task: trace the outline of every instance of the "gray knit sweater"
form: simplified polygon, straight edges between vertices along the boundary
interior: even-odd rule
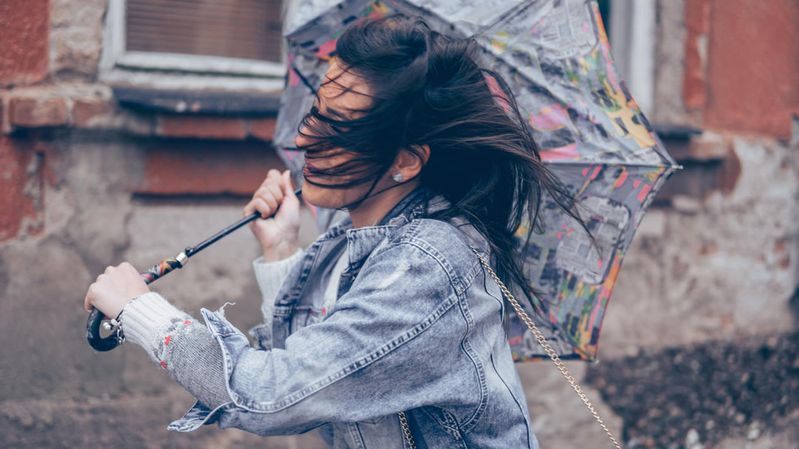
[[[170,376],[199,400],[212,409],[230,401],[223,373],[223,359],[220,347],[205,325],[188,314],[176,308],[157,292],[149,292],[135,298],[125,306],[121,318],[121,325],[127,340],[135,343],[145,349],[152,360],[166,370]],[[265,262],[262,257],[255,259],[252,264],[255,275],[262,297],[261,311],[267,330],[271,327],[273,305],[277,293],[290,268],[301,259],[303,252],[299,249],[287,259],[274,262]],[[205,379],[201,383],[196,379]]]

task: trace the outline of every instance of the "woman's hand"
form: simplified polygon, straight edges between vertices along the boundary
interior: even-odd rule
[[[262,217],[269,216],[279,207],[278,212],[270,219],[259,219],[249,223],[249,227],[259,242],[263,252],[264,261],[273,261],[283,259],[291,255],[297,250],[300,224],[300,205],[291,182],[290,172],[287,170],[282,173],[273,169],[268,172],[266,179],[254,194],[252,199],[244,208],[244,215],[249,216],[256,211],[260,212]]]
[[[94,306],[108,318],[115,318],[128,302],[135,297],[151,291],[138,272],[130,263],[124,262],[117,266],[108,266],[103,274],[99,275],[96,281],[90,285],[84,301],[84,307],[87,312],[91,311]]]

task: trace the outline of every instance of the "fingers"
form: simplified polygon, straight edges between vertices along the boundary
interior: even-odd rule
[[[124,262],[116,266],[107,266],[103,274],[97,277],[98,282],[103,275],[111,275],[116,272],[117,273],[124,273],[125,275],[129,275],[132,273],[138,274],[138,272],[129,262]]]
[[[281,173],[276,169],[270,169],[267,174],[267,176],[265,180],[262,184],[263,185],[272,182],[278,182],[280,181]]]
[[[293,185],[293,181],[291,175],[290,170],[285,170],[282,175],[282,179],[281,186],[285,195],[287,199],[295,200],[298,201],[297,196],[294,191],[295,189]]]
[[[255,192],[251,201],[244,207],[244,216],[252,215],[256,211],[260,213],[262,217],[268,217],[274,214],[286,196],[284,190],[284,176],[278,170],[270,169],[266,178],[259,188]]]
[[[84,299],[84,308],[87,312],[91,312],[94,307],[94,303],[97,298],[101,288],[101,283],[106,282],[109,275],[112,271],[114,267],[109,266],[105,269],[104,273],[99,275],[96,279],[96,281],[89,286],[87,293]]]
[[[88,313],[95,309],[100,311],[107,317],[118,316],[120,312],[131,299],[137,297],[150,291],[145,280],[141,276],[133,265],[127,262],[123,262],[119,265],[106,267],[103,273],[98,276],[95,282],[90,285],[84,298],[84,308]]]
[[[95,295],[94,289],[95,291],[95,284],[91,284],[84,299],[84,310],[90,313],[93,307],[91,298]]]
[[[249,210],[245,208],[245,214],[249,215],[255,212],[259,212],[262,218],[268,217],[275,206],[276,205],[271,205],[262,199],[260,198],[254,198],[248,206]]]
[[[261,187],[260,191],[264,193],[263,197],[267,199],[267,201],[271,206],[271,200],[275,201],[276,205],[281,203],[285,195],[284,194],[280,184],[276,182],[277,183],[271,183],[265,186]]]
[[[91,312],[94,307],[94,303],[99,293],[101,283],[106,282],[107,279],[117,268],[113,266],[107,266],[103,273],[97,276],[95,282],[90,285],[87,291],[87,293],[84,299],[84,308],[87,312]]]
[[[136,278],[141,279],[141,275],[137,269],[131,264],[127,262],[124,262],[119,265],[120,269],[126,272],[130,275]]]

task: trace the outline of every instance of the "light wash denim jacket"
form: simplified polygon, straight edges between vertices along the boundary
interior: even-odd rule
[[[185,416],[169,425],[169,430],[192,431],[204,424],[216,423],[223,428],[234,427],[261,435],[295,434],[317,429],[332,448],[393,449],[406,448],[397,413],[406,410],[417,448],[538,448],[520,380],[515,369],[502,324],[504,302],[497,284],[487,275],[470,246],[487,255],[487,241],[470,226],[457,226],[443,221],[424,218],[426,212],[447,203],[422,186],[405,197],[377,226],[352,229],[349,217],[334,226],[314,242],[291,269],[276,298],[271,333],[263,325],[252,330],[260,347],[252,348],[246,336],[224,318],[224,307],[216,312],[202,309],[206,327],[164,302],[132,301],[122,315],[123,330],[148,349],[152,357],[199,400]],[[321,301],[331,267],[347,245],[349,261],[341,276],[336,304],[322,318]]]

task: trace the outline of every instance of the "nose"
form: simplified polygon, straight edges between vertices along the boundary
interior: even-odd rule
[[[301,123],[298,129],[298,133],[294,141],[296,147],[308,146],[313,144],[315,140],[313,136],[313,129],[309,129],[309,125],[308,120],[304,119]],[[310,125],[313,126],[313,124]]]
[[[304,126],[300,128],[300,133],[298,133],[294,140],[295,146],[299,148],[300,147],[309,144],[309,140],[306,136],[302,135],[306,132],[306,130]]]

